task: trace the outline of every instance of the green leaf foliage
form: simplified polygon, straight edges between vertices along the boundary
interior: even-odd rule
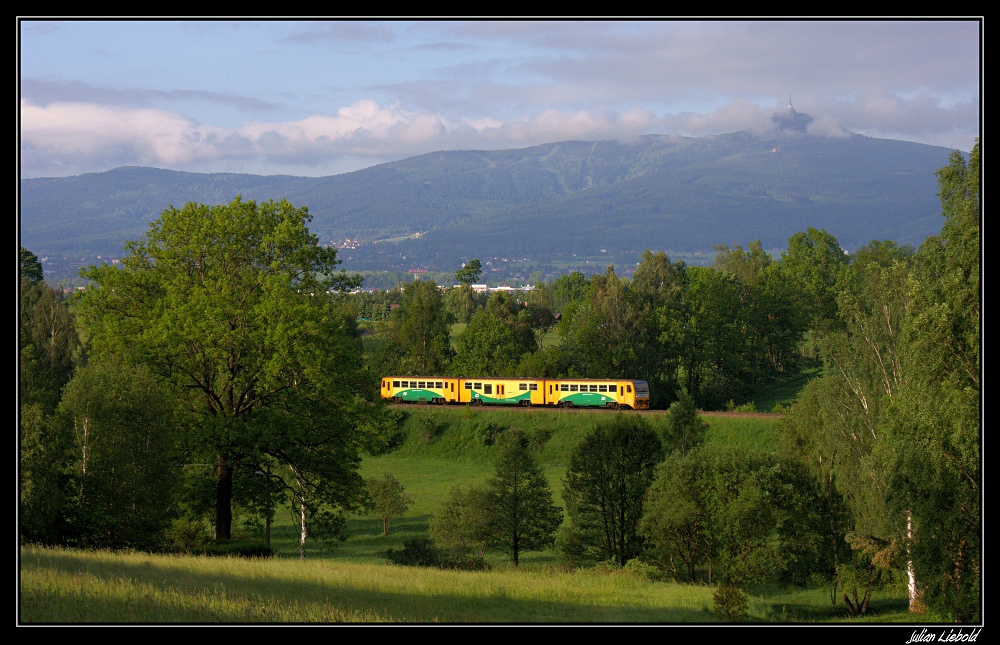
[[[640,532],[649,540],[653,552],[682,580],[695,581],[701,570],[709,581],[738,586],[774,579],[783,573],[801,582],[812,572],[831,566],[823,561],[823,517],[816,511],[816,490],[803,468],[771,456],[747,450],[706,445],[684,456],[674,452],[656,469],[656,477],[647,494]]]
[[[685,391],[679,391],[677,400],[670,406],[666,427],[662,433],[662,437],[665,452],[679,452],[682,457],[703,442],[708,429],[708,424],[701,419],[691,397]]]
[[[479,279],[482,273],[482,264],[478,258],[474,258],[465,263],[462,268],[457,271],[455,275],[457,281],[463,285],[470,285],[476,283]]]
[[[448,498],[431,520],[429,530],[430,536],[436,545],[453,552],[457,558],[471,556],[478,560],[482,560],[491,542],[493,526],[490,505],[490,490],[484,486],[472,486],[467,489],[456,487],[450,491]]]
[[[898,446],[895,485],[905,493],[905,500],[913,515],[912,557],[922,601],[930,607],[956,621],[980,621],[982,541],[981,508],[982,495],[981,340],[981,245],[980,150],[978,141],[967,161],[956,152],[938,173],[942,210],[946,221],[940,237],[927,239],[917,255],[918,267],[911,286],[912,314],[902,335],[906,350],[901,363],[907,375],[898,395],[898,417],[893,429],[893,440]]]
[[[147,364],[157,378],[162,379],[185,413],[179,427],[182,444],[194,462],[213,463],[216,471],[216,537],[228,538],[231,532],[233,476],[251,476],[265,453],[300,473],[300,481],[338,508],[352,505],[360,488],[360,477],[328,478],[356,470],[358,439],[350,421],[363,413],[355,397],[359,384],[360,348],[355,339],[354,317],[341,312],[337,294],[357,284],[356,280],[336,271],[336,251],[319,246],[307,227],[308,212],[285,201],[258,203],[237,198],[228,204],[210,206],[193,203],[165,210],[143,239],[129,243],[120,267],[104,265],[81,272],[94,283],[81,300],[81,310],[88,325],[95,355]]]
[[[645,420],[634,415],[617,414],[610,420],[598,422],[572,452],[564,484],[563,496],[572,525],[564,539],[569,556],[580,556],[596,561],[615,560],[620,567],[641,553],[645,541],[637,528],[643,511],[643,497],[653,480],[655,467],[663,458],[661,443],[657,434]]]
[[[562,510],[554,504],[551,490],[543,473],[530,452],[530,438],[517,428],[512,428],[500,434],[494,448],[497,452],[495,475],[487,483],[490,534],[489,546],[509,555],[514,565],[518,566],[521,554],[526,551],[543,549],[554,544],[556,531],[562,522],[563,515]]]
[[[383,520],[383,535],[389,535],[390,522],[391,518],[402,516],[413,503],[412,497],[406,494],[403,485],[391,473],[385,473],[380,477],[372,477],[365,480],[367,495],[365,507],[369,514],[379,517]]]
[[[22,279],[26,279],[32,283],[38,283],[43,281],[43,270],[40,262],[35,254],[21,246],[20,249],[20,275]]]
[[[107,361],[96,361],[80,369],[66,388],[60,407],[65,423],[72,428],[77,452],[75,479],[78,485],[77,537],[83,546],[106,548],[147,548],[162,545],[165,529],[173,516],[173,493],[178,471],[173,455],[174,436],[173,401],[147,367]]]
[[[419,280],[408,284],[403,288],[401,305],[393,313],[387,333],[388,341],[399,355],[397,372],[426,375],[444,374],[451,358],[450,333],[451,316],[446,308],[439,290],[432,281]]]

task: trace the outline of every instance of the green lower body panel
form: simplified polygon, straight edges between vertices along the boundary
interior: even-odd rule
[[[530,392],[526,392],[520,393],[516,396],[503,398],[496,398],[473,391],[472,396],[471,403],[478,403],[494,405],[523,405],[523,401],[530,401]]]
[[[573,406],[586,407],[607,407],[609,403],[617,402],[616,398],[605,393],[573,393],[563,397],[557,402],[564,405],[570,402]]]
[[[429,402],[436,399],[441,399],[445,398],[445,394],[423,389],[399,390],[394,396],[399,398],[406,402]]]

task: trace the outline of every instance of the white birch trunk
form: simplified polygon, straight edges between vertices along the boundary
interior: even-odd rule
[[[923,609],[918,599],[918,593],[914,567],[912,559],[910,556],[910,545],[913,539],[912,518],[912,514],[909,510],[907,513],[907,567],[909,611],[913,613],[923,613]]]
[[[305,497],[304,492],[300,492],[300,511],[301,523],[300,546],[300,559],[304,560],[306,556],[306,540],[307,536],[306,513]]]

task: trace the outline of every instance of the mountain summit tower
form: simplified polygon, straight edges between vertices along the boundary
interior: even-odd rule
[[[772,121],[782,130],[800,132],[806,132],[809,125],[814,119],[806,114],[797,112],[794,108],[791,101],[791,96],[789,100],[786,110],[783,112],[777,112],[772,115]]]

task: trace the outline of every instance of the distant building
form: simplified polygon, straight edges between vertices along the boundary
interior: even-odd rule
[[[505,285],[497,287],[489,287],[485,284],[474,284],[470,286],[475,292],[480,293],[505,292],[511,293],[514,292],[522,292],[531,291],[535,288],[530,285],[519,287],[511,287],[505,284]]]

